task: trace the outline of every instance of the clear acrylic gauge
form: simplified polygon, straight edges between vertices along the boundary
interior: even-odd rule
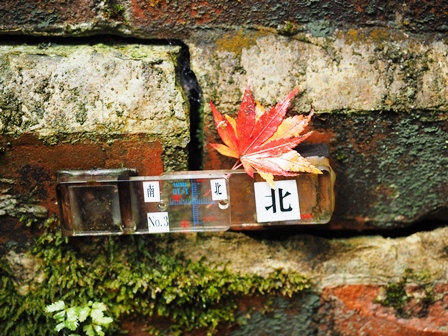
[[[133,169],[99,169],[97,170],[70,170],[57,172],[57,193],[58,203],[61,215],[61,222],[63,233],[67,235],[121,234],[128,232],[128,228],[133,227],[138,210],[129,203],[131,191],[129,181],[129,177],[137,175],[137,171]]]
[[[334,189],[335,175],[329,163],[327,148],[320,145],[302,149],[309,162],[321,170],[322,174],[301,173],[296,176],[282,177],[275,176],[274,190],[257,173],[253,179],[242,170],[188,171],[166,173],[161,176],[137,176],[137,171],[133,169],[106,169],[79,171],[58,171],[57,176],[57,192],[64,235],[142,234],[149,233],[216,231],[260,229],[278,226],[324,224],[330,221],[335,205]]]
[[[141,215],[144,219],[139,224],[136,229],[137,233],[177,232],[198,231],[226,231],[230,225],[230,204],[229,183],[227,175],[217,172],[194,174],[185,171],[181,174],[168,174],[157,177],[134,177],[129,180],[135,192],[133,201],[141,210]]]
[[[137,234],[150,233],[204,231],[226,231],[230,225],[230,199],[228,175],[217,172],[194,174],[188,173],[158,176],[135,176],[137,171],[130,169],[111,170],[61,171],[57,174],[57,189],[59,206],[62,216],[62,226],[64,234],[69,235]]]

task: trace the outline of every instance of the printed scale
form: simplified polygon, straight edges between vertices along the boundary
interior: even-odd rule
[[[330,220],[334,207],[333,187],[335,178],[327,157],[314,156],[307,159],[324,173],[319,175],[304,173],[294,177],[275,177],[275,189],[273,189],[257,175],[252,179],[242,170],[193,171],[171,173],[158,176],[138,176],[137,171],[133,169],[111,169],[58,171],[57,176],[57,192],[61,218],[62,229],[65,235],[97,235],[216,231],[257,229],[272,226],[315,224],[325,224]]]

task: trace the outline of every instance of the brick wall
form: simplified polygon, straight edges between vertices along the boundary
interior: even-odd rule
[[[2,104],[2,122],[4,158],[11,160],[19,151],[21,136],[36,137],[36,146],[75,143],[69,157],[89,156],[87,148],[84,154],[82,142],[102,150],[103,159],[97,162],[82,160],[85,164],[65,162],[46,171],[49,177],[59,168],[77,168],[127,166],[132,163],[131,154],[117,158],[103,144],[119,143],[130,134],[148,134],[148,141],[164,153],[164,161],[152,164],[135,163],[143,174],[158,174],[163,170],[187,168],[186,148],[190,138],[189,120],[193,120],[192,129],[198,129],[204,136],[204,168],[228,168],[232,164],[211,151],[206,143],[217,140],[208,104],[211,100],[225,113],[235,113],[245,85],[250,80],[257,99],[270,106],[297,85],[303,93],[295,101],[293,112],[305,113],[312,102],[318,115],[313,124],[320,135],[315,140],[329,143],[337,176],[336,191],[338,198],[334,219],[327,228],[361,229],[405,226],[434,213],[438,216],[446,206],[447,174],[444,168],[446,161],[446,51],[442,32],[446,29],[445,5],[441,3],[421,5],[411,2],[383,7],[375,3],[338,3],[252,2],[247,1],[187,2],[142,1],[126,3],[71,2],[57,5],[51,2],[7,2],[3,10],[4,20],[0,27],[4,40],[2,48],[3,78],[14,78],[3,83]],[[190,166],[198,167],[201,154],[194,142],[190,151]],[[16,166],[3,165],[5,179],[15,179]],[[187,95],[193,93],[197,103],[190,112]],[[29,162],[39,161],[38,151],[33,151],[37,158],[28,158]]]
[[[57,214],[54,173],[60,169],[137,168],[141,175],[159,175],[162,171],[196,169],[227,169],[234,164],[213,151],[207,144],[218,140],[208,103],[212,100],[221,112],[235,115],[246,83],[250,80],[256,99],[269,106],[280,100],[296,86],[302,90],[292,106],[291,114],[307,112],[311,103],[317,112],[312,124],[316,134],[311,141],[329,143],[331,163],[336,172],[336,208],[332,221],[318,230],[388,230],[416,225],[423,229],[432,220],[446,221],[448,202],[448,129],[447,118],[448,46],[446,42],[448,5],[444,1],[426,2],[326,1],[107,1],[81,0],[57,3],[50,1],[5,1],[0,11],[0,174],[0,214],[2,251],[8,254],[10,243],[26,246],[37,234],[20,223],[20,218],[44,218]],[[344,260],[321,256],[344,280],[333,281],[328,271],[315,271],[325,279],[322,289],[362,283],[376,286],[398,276],[411,260],[390,261],[395,267],[376,276],[367,269],[360,271],[341,269]],[[340,293],[325,289],[323,298],[346,312],[356,309],[346,303],[342,287]],[[388,241],[379,238],[374,244],[349,242],[355,246],[389,251]],[[357,261],[374,265],[382,259],[377,255]],[[252,262],[261,269],[266,267],[261,258]],[[442,247],[438,246],[420,253],[437,253]],[[437,281],[444,277],[434,270],[432,280]],[[314,269],[309,265],[293,266],[300,270]],[[374,312],[361,313],[375,321]],[[351,334],[338,321],[342,334]],[[318,326],[319,334],[330,333]],[[349,256],[356,254],[356,249],[350,249]],[[303,247],[307,256],[311,247]],[[345,277],[358,279],[352,283]],[[383,281],[373,281],[379,275]]]

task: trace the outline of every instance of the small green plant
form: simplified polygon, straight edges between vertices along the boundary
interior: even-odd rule
[[[61,300],[47,306],[44,310],[48,313],[56,313],[52,316],[56,321],[58,323],[54,329],[58,332],[63,331],[63,329],[67,329],[71,331],[78,331],[82,328],[86,336],[104,336],[103,326],[106,328],[113,320],[113,319],[104,315],[104,313],[107,309],[105,304],[101,302],[94,302],[90,301],[86,304],[81,306],[67,307],[64,301]],[[78,336],[79,334],[72,333],[68,336]]]
[[[119,21],[123,21],[124,19],[124,14],[125,8],[124,6],[119,4],[116,4],[111,7],[106,6],[104,9],[104,16],[110,19],[111,19]]]
[[[28,216],[30,215],[22,214],[19,220],[20,222],[25,224],[27,227],[31,227],[33,223],[37,222],[37,218],[33,216]]]
[[[277,30],[279,34],[287,36],[292,36],[303,30],[303,29],[301,26],[294,23],[290,21],[285,21],[284,23],[278,26]]]

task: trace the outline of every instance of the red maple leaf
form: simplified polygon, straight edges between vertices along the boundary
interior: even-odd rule
[[[277,104],[268,111],[255,102],[252,91],[248,85],[244,93],[241,105],[236,120],[229,116],[220,114],[212,102],[210,104],[219,136],[225,144],[210,144],[213,148],[223,155],[238,159],[232,169],[237,169],[242,165],[249,176],[253,177],[255,170],[274,188],[273,175],[296,176],[298,172],[306,172],[319,174],[322,172],[312,165],[303,157],[293,149],[309,136],[312,132],[302,133],[310,121],[313,115],[313,111],[307,116],[300,115],[288,118],[284,118],[291,101],[300,89],[293,90],[282,102]]]

